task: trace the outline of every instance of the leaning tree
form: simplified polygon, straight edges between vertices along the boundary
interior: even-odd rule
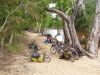
[[[83,6],[81,7],[85,8],[84,5],[84,0],[72,0],[74,1],[70,0],[70,4],[71,4],[69,9],[67,11],[63,11],[62,4],[61,6],[60,2],[58,2],[59,4],[60,9],[59,10],[52,8],[45,8],[47,11],[56,13],[57,14],[61,17],[62,17],[63,23],[63,27],[65,38],[66,43],[71,46],[76,48],[80,48],[78,49],[82,51],[82,52],[85,50],[83,50],[77,37],[77,35],[74,24],[75,18],[77,14],[77,12],[80,6]],[[69,13],[71,10],[72,14],[70,16]],[[65,1],[63,0],[63,2],[67,2]]]
[[[73,0],[74,2],[73,6],[72,4],[71,7],[65,12],[64,12],[62,7],[61,6],[60,4],[60,10],[55,9],[51,8],[46,8],[47,11],[56,13],[57,14],[61,17],[62,17],[63,23],[63,27],[65,38],[65,42],[66,40],[67,44],[71,45],[72,47],[76,47],[80,49],[84,54],[85,51],[85,55],[86,53],[89,57],[94,58],[92,57],[97,57],[98,53],[98,45],[100,37],[100,24],[99,26],[100,22],[100,0],[97,0],[96,6],[96,10],[95,15],[94,22],[90,32],[89,36],[87,40],[86,47],[85,48],[86,50],[82,49],[82,48],[79,41],[77,37],[77,34],[74,26],[74,22],[77,14],[77,12],[80,6],[83,6],[81,7],[85,8],[84,3],[85,3],[84,0]],[[68,14],[71,9],[72,13],[70,16]],[[87,49],[89,51],[86,51]]]

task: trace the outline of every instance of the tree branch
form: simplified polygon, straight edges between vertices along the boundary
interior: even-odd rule
[[[0,27],[0,32],[1,32],[7,22],[8,19],[10,15],[14,13],[20,6],[24,5],[25,4],[21,4],[19,5],[11,12],[7,15],[5,20],[1,28]]]
[[[68,14],[68,12],[75,7],[70,7],[66,12],[67,16]]]
[[[46,8],[44,9],[50,12],[53,12],[57,14],[61,17],[65,19],[65,20],[69,25],[69,16],[64,13],[61,11],[56,9]]]
[[[76,0],[75,2],[76,4],[74,6],[73,12],[71,17],[73,20],[74,21],[77,14],[78,9],[81,5],[83,9],[85,9],[85,5],[84,0]]]
[[[78,7],[79,0],[76,0],[75,4],[76,3],[74,6],[73,12],[71,18],[73,21],[74,21],[77,14],[77,13],[79,6]]]

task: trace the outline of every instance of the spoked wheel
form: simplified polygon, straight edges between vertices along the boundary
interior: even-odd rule
[[[32,57],[33,53],[32,49],[30,52],[30,57]]]
[[[55,55],[56,51],[55,47],[51,46],[50,50],[53,55],[54,53]]]
[[[75,59],[78,60],[79,59],[79,55],[76,51],[75,53]]]
[[[59,56],[62,56],[64,54],[64,50],[61,49],[59,53]]]
[[[75,59],[74,55],[70,52],[69,51],[68,55],[71,61],[74,62],[75,60]]]
[[[48,55],[44,54],[44,62],[50,62],[51,60],[51,59]]]
[[[46,62],[50,62],[51,60],[51,58],[49,57],[45,57],[44,60]]]

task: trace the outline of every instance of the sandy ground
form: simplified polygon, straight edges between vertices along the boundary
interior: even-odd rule
[[[35,33],[25,32],[27,36],[24,38],[27,39],[22,42],[25,42],[21,45],[25,46],[21,53],[20,53],[16,55],[14,55],[14,58],[17,60],[13,62],[12,63],[11,61],[12,65],[6,67],[6,70],[0,70],[0,75],[100,75],[100,57],[99,57],[96,59],[91,59],[85,56],[80,58],[81,59],[74,61],[76,62],[72,62],[68,60],[60,59],[59,58],[58,54],[54,55],[52,55],[48,49],[44,44],[43,41],[47,38],[43,36],[39,36],[41,35]],[[46,62],[44,63],[39,63],[29,62],[29,50],[27,46],[27,44],[31,43],[34,39],[36,40],[36,44],[37,44],[39,48],[39,52],[41,53],[45,53],[51,57],[51,62],[47,63]],[[100,51],[99,54],[100,56]]]

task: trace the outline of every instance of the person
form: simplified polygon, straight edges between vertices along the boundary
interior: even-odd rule
[[[51,43],[51,38],[52,40],[50,33],[49,35],[48,33],[47,38],[44,42],[45,43]]]
[[[49,33],[47,36],[47,39],[43,42],[45,43],[54,44],[52,43],[58,42],[58,40],[54,38],[53,39]]]

